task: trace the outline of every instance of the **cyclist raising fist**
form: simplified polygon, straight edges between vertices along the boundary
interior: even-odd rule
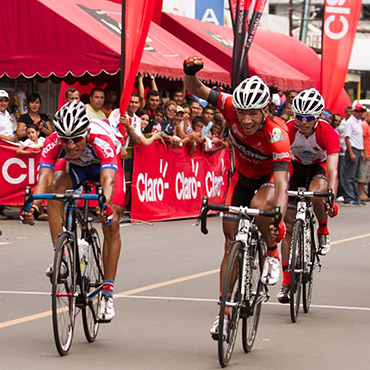
[[[222,113],[228,123],[232,145],[235,155],[235,170],[229,188],[225,205],[246,206],[267,210],[271,210],[275,206],[280,206],[284,217],[287,206],[288,170],[290,159],[290,145],[286,125],[280,118],[269,115],[268,108],[270,97],[269,89],[263,81],[256,76],[246,79],[237,86],[232,95],[212,90],[204,85],[195,74],[203,68],[203,63],[201,57],[191,57],[184,60],[185,83],[187,88],[190,92],[216,106]],[[279,279],[279,255],[276,244],[285,236],[285,224],[281,222],[277,231],[271,224],[273,220],[257,218],[256,222],[266,244],[267,248],[261,280],[267,284],[274,285]],[[225,239],[225,248],[220,273],[220,292],[222,292],[225,273],[232,242],[235,238],[239,220],[234,215],[225,214],[223,221],[223,228]],[[218,325],[220,318],[217,316],[210,333],[214,338],[218,332]],[[229,320],[225,316],[222,320]]]

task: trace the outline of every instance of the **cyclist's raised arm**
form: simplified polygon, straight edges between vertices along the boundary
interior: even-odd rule
[[[186,89],[191,93],[197,96],[202,99],[207,100],[211,91],[211,89],[204,85],[199,79],[196,74],[200,70],[203,68],[203,63],[202,58],[196,56],[188,57],[184,62],[184,71],[185,75],[184,80]]]
[[[338,183],[338,170],[337,172],[339,158],[339,154],[337,153],[333,153],[327,156],[326,164],[328,181],[328,188],[332,189],[334,193],[334,198],[336,198]]]

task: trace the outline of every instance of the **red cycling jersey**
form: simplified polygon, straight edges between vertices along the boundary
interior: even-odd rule
[[[292,160],[300,163],[306,165],[325,162],[328,155],[335,153],[339,153],[340,149],[339,138],[338,134],[329,123],[323,120],[319,120],[313,133],[308,137],[306,137],[298,131],[298,129],[295,124],[295,120],[292,120],[287,123],[289,134],[290,143],[291,143]]]
[[[101,169],[109,168],[117,170],[117,161],[116,148],[110,135],[107,135],[107,132],[99,125],[92,120],[90,127],[90,131],[86,145],[81,154],[80,158],[76,159],[68,159],[56,132],[47,137],[43,147],[40,162],[40,168],[49,168],[54,170],[54,166],[58,158],[64,158],[75,165],[83,167],[99,163],[101,164]]]
[[[285,122],[277,117],[267,117],[259,130],[254,135],[246,136],[240,123],[237,118],[234,106],[232,102],[232,96],[224,93],[218,93],[218,97],[216,106],[223,114],[229,126],[231,140],[235,149],[235,167],[244,177],[256,179],[272,175],[274,170],[288,170],[288,165],[291,159],[290,146],[287,129]]]

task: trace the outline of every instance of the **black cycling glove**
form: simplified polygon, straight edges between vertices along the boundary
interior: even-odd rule
[[[184,60],[183,66],[184,70],[184,73],[188,75],[194,75],[203,68],[203,63],[200,65],[195,65],[189,66],[188,64],[191,58],[189,56],[188,58]]]

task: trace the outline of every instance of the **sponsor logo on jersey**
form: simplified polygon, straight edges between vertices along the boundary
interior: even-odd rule
[[[289,156],[290,156],[288,152],[284,152],[282,153],[273,153],[273,160],[276,160],[285,158],[289,158]]]
[[[55,147],[60,144],[57,136],[54,137],[56,138],[45,146],[44,147],[42,151],[42,157],[46,158],[46,154],[50,151]]]
[[[104,153],[106,158],[114,158],[115,154],[114,150],[113,149],[108,142],[105,141],[97,137],[94,140],[94,144],[96,145],[102,149]]]
[[[236,134],[241,138],[243,138],[245,135],[239,131],[238,127],[236,126],[238,125],[234,123],[232,126],[232,131]]]
[[[270,133],[270,143],[275,143],[284,139],[283,138],[280,128],[274,127]]]

